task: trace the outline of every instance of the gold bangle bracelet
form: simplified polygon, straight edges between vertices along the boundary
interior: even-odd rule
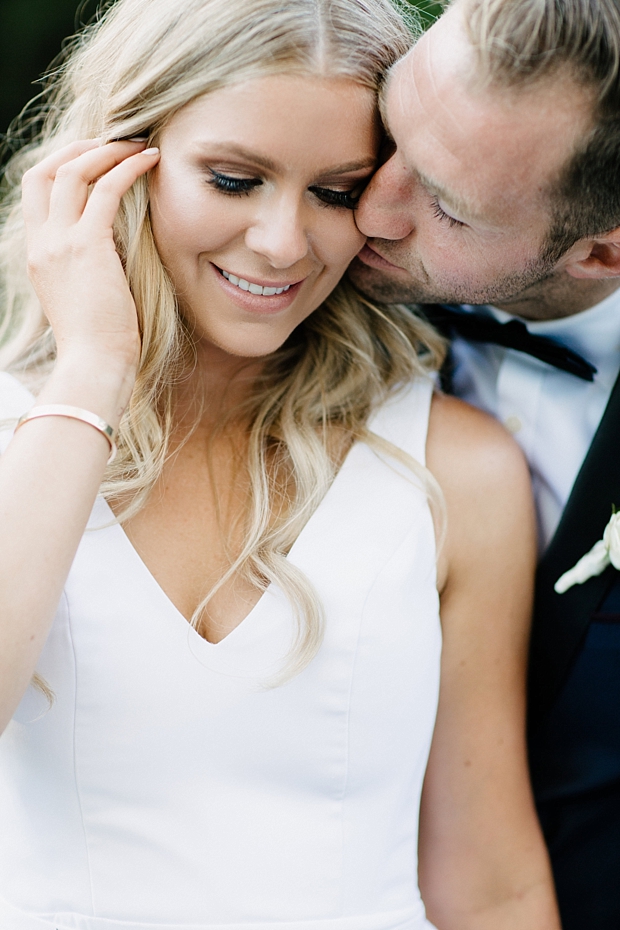
[[[27,421],[43,417],[60,416],[81,421],[88,424],[96,429],[105,436],[109,443],[111,452],[107,462],[108,465],[114,460],[117,450],[116,442],[117,432],[104,420],[95,414],[84,409],[68,405],[53,404],[51,405],[43,405],[34,407],[19,418],[15,431],[21,427]]]

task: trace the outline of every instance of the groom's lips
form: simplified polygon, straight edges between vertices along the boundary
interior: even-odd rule
[[[370,245],[367,242],[359,253],[357,257],[362,263],[372,267],[390,271],[404,271],[401,267],[393,264],[385,258]]]

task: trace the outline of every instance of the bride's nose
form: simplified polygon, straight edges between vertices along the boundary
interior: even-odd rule
[[[253,251],[264,256],[274,268],[287,268],[302,260],[307,254],[309,249],[307,224],[304,208],[298,199],[281,197],[268,204],[263,204],[248,228],[245,235],[246,246]]]

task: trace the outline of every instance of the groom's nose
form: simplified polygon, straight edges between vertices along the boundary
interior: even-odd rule
[[[357,226],[364,235],[371,238],[394,239],[402,239],[408,236],[414,228],[413,215],[413,185],[409,171],[396,151],[376,172],[362,195],[355,215]]]

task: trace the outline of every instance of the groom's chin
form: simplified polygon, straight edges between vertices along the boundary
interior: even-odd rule
[[[372,267],[363,262],[360,258],[356,257],[350,265],[347,274],[354,286],[365,296],[375,301],[383,303],[415,303],[423,299],[421,295],[413,282],[409,283],[398,280],[397,275],[393,276],[384,270]]]

